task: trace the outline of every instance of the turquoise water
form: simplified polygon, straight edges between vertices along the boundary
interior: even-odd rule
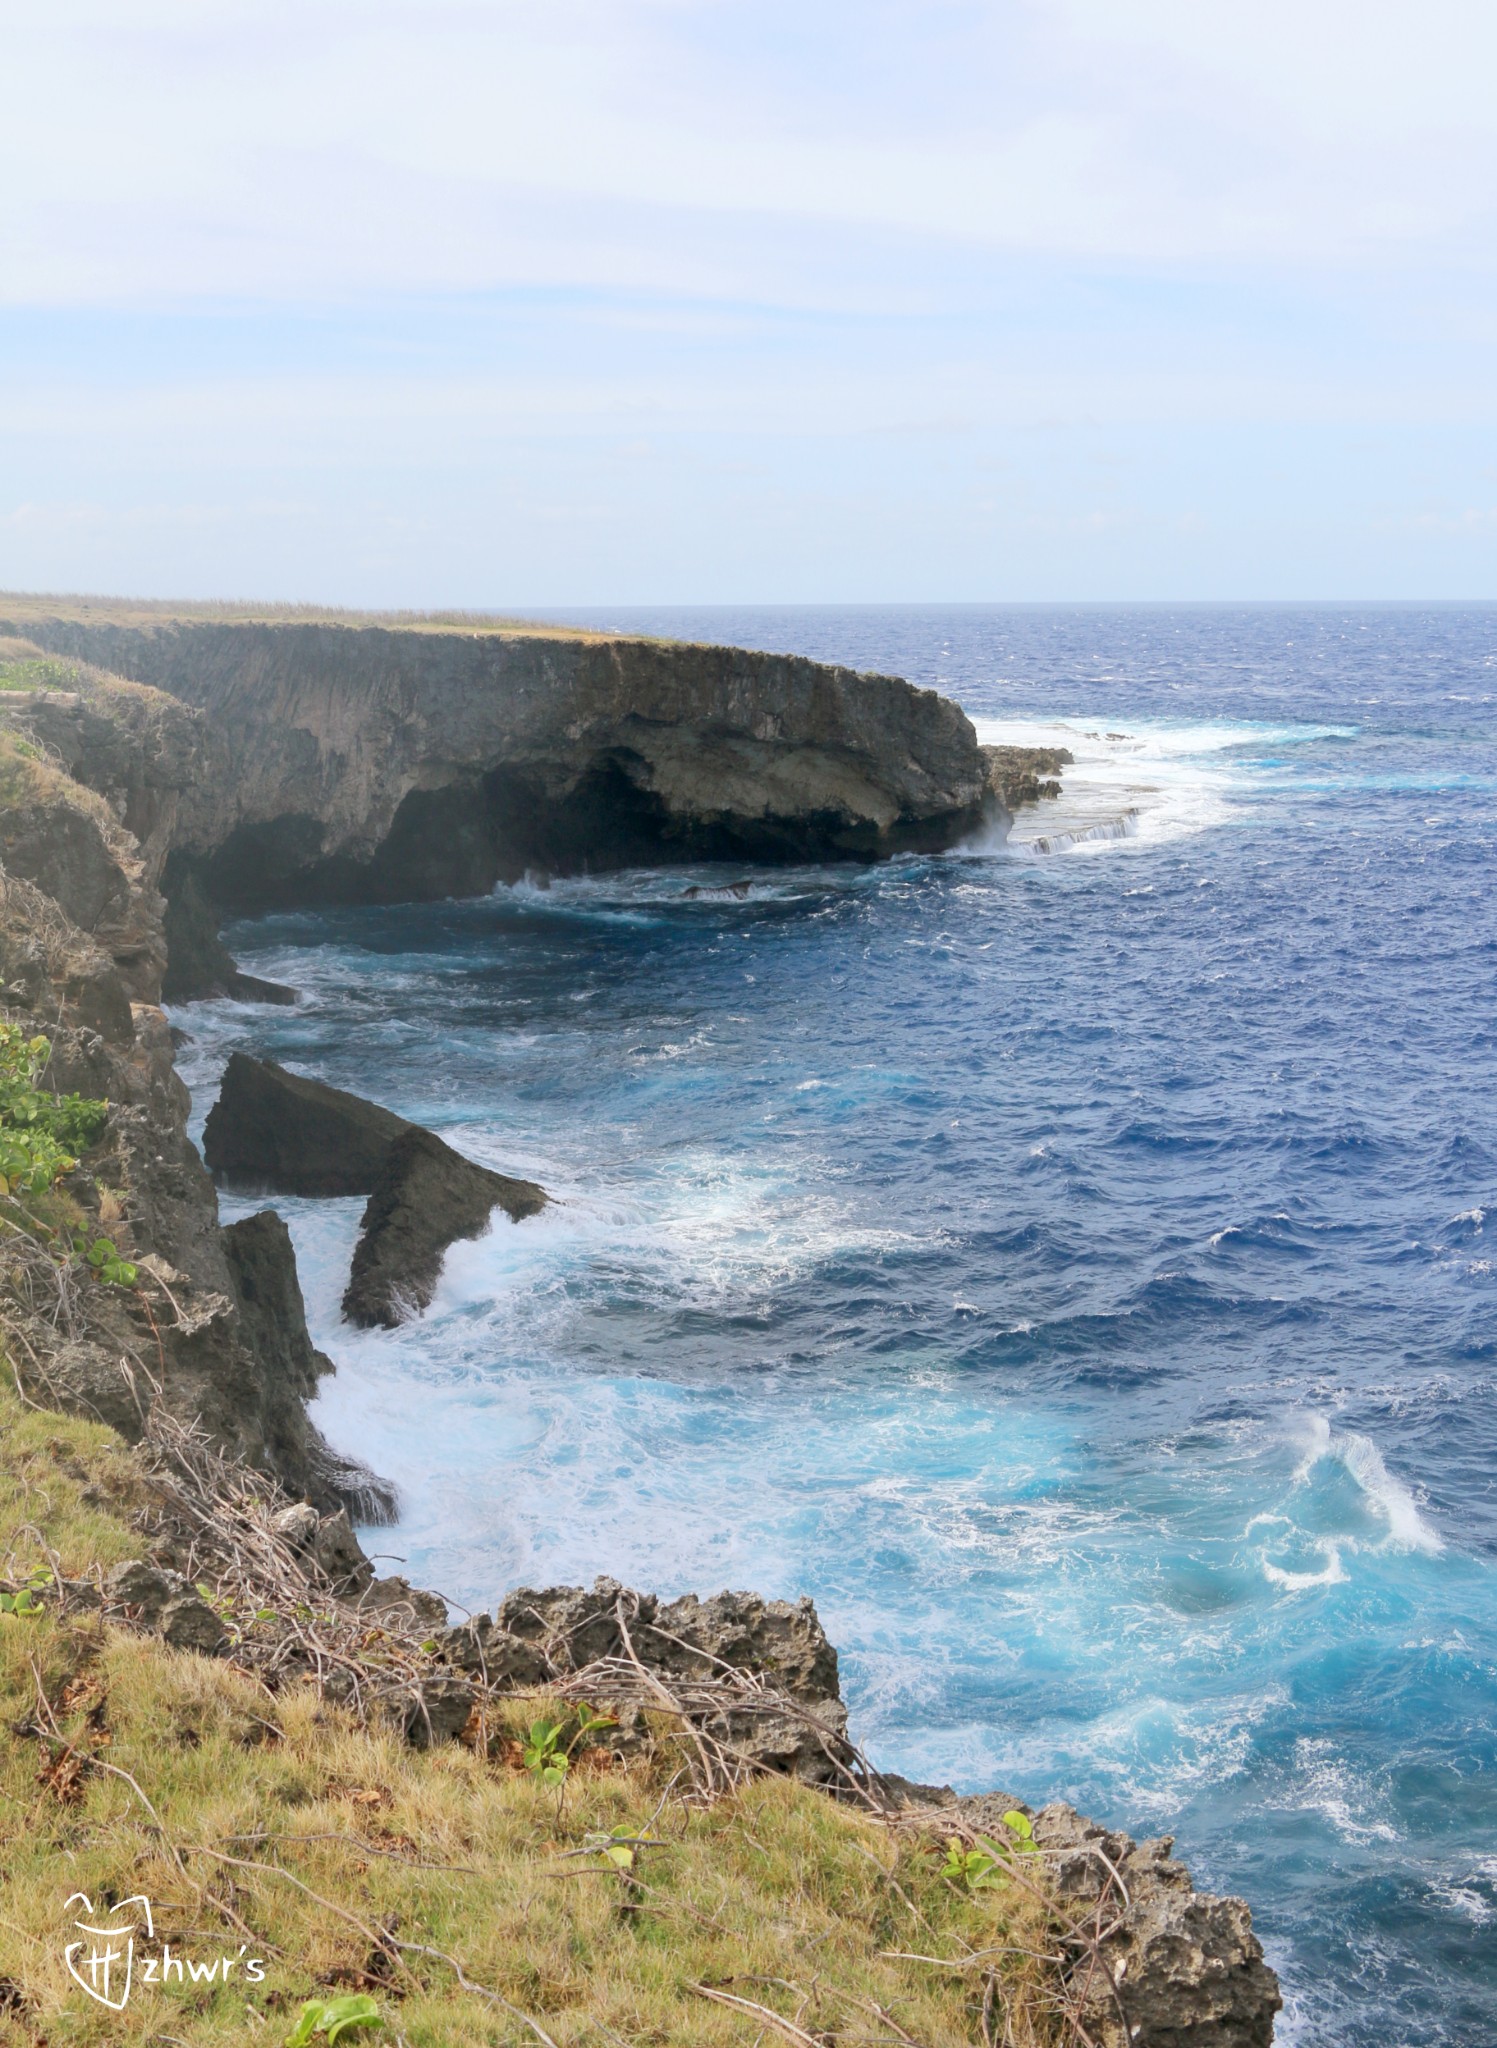
[[[336,1317],[360,1204],[288,1202],[316,1335],[340,1365],[318,1409],[330,1438],[401,1483],[405,1518],[376,1539],[420,1581],[482,1606],[510,1584],[614,1574],[668,1592],[733,1584],[815,1597],[842,1656],[856,1730],[880,1763],[915,1775],[1075,1802],[1136,1831],[1174,1831],[1202,1882],[1247,1893],[1290,2002],[1279,2039],[1338,2048],[1497,2041],[1497,1087],[1497,610],[886,610],[611,615],[611,622],[792,649],[905,674],[953,693],[992,737],[1056,735],[1079,755],[1050,838],[859,870],[646,872],[502,890],[484,901],[264,919],[230,935],[245,965],[305,991],[294,1012],[205,1005],[181,1014],[199,1116],[231,1046],[266,1051],[436,1126],[472,1155],[540,1178],[559,1199],[543,1217],[453,1251],[432,1313],[398,1333],[352,1333]]]

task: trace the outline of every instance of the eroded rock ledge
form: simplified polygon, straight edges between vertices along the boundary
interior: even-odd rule
[[[210,772],[179,806],[168,894],[193,873],[213,903],[231,911],[330,901],[383,902],[480,893],[531,868],[557,872],[688,861],[863,860],[950,847],[1041,791],[1054,757],[983,748],[962,709],[933,690],[791,656],[635,639],[398,629],[377,625],[223,624],[186,620],[129,626],[32,613],[19,625],[35,642],[157,687],[204,714]]]

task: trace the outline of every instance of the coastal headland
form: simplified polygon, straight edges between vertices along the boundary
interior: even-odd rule
[[[501,880],[638,865],[860,861],[950,848],[1055,791],[1062,752],[983,747],[961,708],[931,691],[794,657],[456,618],[382,619],[0,596],[0,970],[14,1042],[10,1116],[56,1121],[68,1103],[77,1156],[6,1179],[3,1318],[18,1396],[106,1424],[130,1445],[140,1555],[48,1567],[52,1620],[86,1610],[194,1655],[226,1659],[271,1687],[309,1683],[336,1709],[395,1728],[416,1748],[489,1740],[486,1717],[525,1692],[608,1705],[621,1769],[651,1748],[650,1709],[675,1715],[703,1799],[766,1773],[795,1777],[894,1826],[974,1845],[994,1836],[1047,1872],[1044,1897],[1071,2034],[1100,2048],[1256,2048],[1270,2040],[1279,1997],[1241,1901],[1196,1893],[1166,1840],[1138,1845],[1059,1806],[954,1794],[881,1777],[850,1740],[832,1651],[812,1610],[735,1594],[671,1607],[615,1585],[511,1593],[495,1613],[452,1624],[439,1597],[374,1573],[352,1530],[393,1513],[392,1489],[321,1440],[306,1404],[335,1362],[311,1345],[289,1235],[273,1210],[221,1228],[213,1172],[269,1191],[362,1192],[369,1200],[345,1309],[363,1323],[419,1314],[452,1239],[525,1224],[545,1190],[480,1167],[382,1108],[253,1061],[235,1067],[203,1160],[193,1146],[165,1008],[218,994],[294,1003],[295,992],[243,976],[218,936],[225,916],[310,904],[421,901],[484,892]]]

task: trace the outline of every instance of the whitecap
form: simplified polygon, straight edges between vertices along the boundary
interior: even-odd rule
[[[1334,1431],[1327,1417],[1312,1413],[1302,1420],[1309,1440],[1294,1475],[1294,1484],[1304,1486],[1322,1459],[1338,1462],[1356,1483],[1369,1506],[1387,1525],[1386,1548],[1436,1554],[1444,1549],[1443,1539],[1425,1520],[1409,1487],[1389,1471],[1380,1450],[1369,1437],[1354,1431]]]
[[[1271,1582],[1291,1591],[1303,1590],[1310,1587],[1343,1583],[1348,1579],[1342,1562],[1340,1548],[1335,1542],[1322,1541],[1314,1546],[1326,1560],[1322,1570],[1298,1572],[1277,1565],[1266,1555],[1261,1561],[1264,1576]]]

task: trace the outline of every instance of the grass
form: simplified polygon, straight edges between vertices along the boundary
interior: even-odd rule
[[[116,832],[119,824],[105,799],[58,767],[26,732],[0,728],[0,811],[35,803],[60,803],[91,816],[107,832]]]
[[[234,624],[321,624],[454,634],[538,637],[606,642],[620,635],[477,610],[364,610],[275,602],[235,601],[176,601],[85,595],[0,592],[0,622],[12,626],[51,621],[140,628],[173,623]]]
[[[1020,1888],[969,1893],[943,1880],[930,1843],[899,1834],[797,1783],[768,1778],[708,1807],[671,1796],[667,1760],[627,1767],[587,1751],[560,1796],[523,1770],[517,1738],[490,1758],[457,1744],[424,1753],[354,1723],[306,1687],[269,1695],[242,1672],[107,1625],[0,1613],[0,2044],[284,2042],[305,1999],[363,1990],[375,1998],[383,2027],[342,2037],[421,2047],[551,2041],[559,2048],[851,2041],[936,2048],[1008,2038],[1020,2046],[1050,2042],[1045,1966],[1021,1952],[1043,1946],[1044,1907]],[[30,1407],[0,1391],[0,1573],[14,1584],[40,1565],[73,1577],[140,1552],[129,1522],[138,1484],[131,1456],[110,1431]],[[262,1980],[141,1986],[116,2016],[74,1987],[63,1964],[72,1892],[106,1903],[146,1893],[172,1953],[204,1963],[222,1955],[263,1957]],[[1003,1948],[985,2036],[978,1952]],[[629,1870],[600,1851],[614,1834],[650,1837]],[[539,1707],[515,1703],[514,1736]]]

